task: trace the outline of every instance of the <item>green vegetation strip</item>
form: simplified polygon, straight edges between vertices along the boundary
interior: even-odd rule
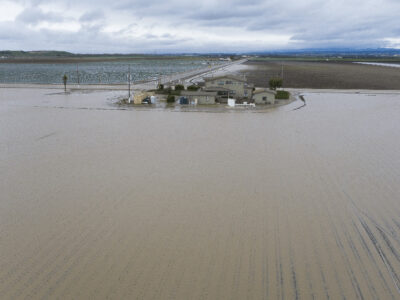
[[[291,94],[287,91],[282,91],[280,90],[276,92],[275,99],[286,99],[284,100],[289,99],[290,95]]]

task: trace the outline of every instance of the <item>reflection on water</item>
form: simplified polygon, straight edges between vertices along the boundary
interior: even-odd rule
[[[370,62],[354,62],[358,64],[373,65],[378,66],[391,67],[400,68],[400,64],[396,63],[386,63]]]
[[[52,91],[0,89],[0,296],[5,299],[33,299],[54,298],[87,299],[93,298],[138,299],[399,299],[400,257],[400,185],[400,95],[374,93],[374,98],[363,94],[303,93],[308,106],[293,111],[302,102],[261,113],[171,113],[167,110],[136,109],[118,110],[112,101],[120,96],[119,92],[48,95]]]

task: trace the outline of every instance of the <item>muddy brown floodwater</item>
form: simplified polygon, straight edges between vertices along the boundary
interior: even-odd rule
[[[105,99],[116,96],[115,92],[62,95],[39,89],[0,89],[0,299],[7,299],[366,299],[400,299],[400,93],[303,93],[308,105],[293,111],[300,101],[262,113],[239,112],[235,113],[177,112],[157,110],[118,110]]]

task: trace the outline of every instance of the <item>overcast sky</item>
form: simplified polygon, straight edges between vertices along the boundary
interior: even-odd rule
[[[13,0],[0,0],[0,50],[62,50],[83,53],[156,53],[197,52],[239,52],[282,49],[344,47],[366,48],[389,47],[400,48],[400,0],[250,0],[213,1],[207,0],[191,1],[175,0]]]

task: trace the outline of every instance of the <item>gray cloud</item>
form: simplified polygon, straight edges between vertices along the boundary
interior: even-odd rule
[[[30,24],[34,25],[44,21],[49,22],[62,22],[65,18],[60,14],[55,13],[51,12],[47,13],[43,12],[40,8],[32,7],[30,7],[25,9],[17,16],[16,21],[28,24]]]
[[[94,5],[91,0],[14,0],[24,8],[13,22],[0,22],[0,43],[4,48],[31,49],[55,49],[79,52],[153,52],[155,49],[160,52],[200,52],[265,50],[281,48],[344,47],[380,47],[389,46],[387,38],[400,39],[400,24],[397,16],[400,9],[400,2],[392,0],[287,0],[283,2],[279,0],[245,0],[193,1],[173,0],[169,1],[153,0],[97,0]],[[45,22],[57,24],[66,23],[63,28],[49,27],[31,28]]]
[[[102,10],[98,9],[90,11],[89,11],[83,14],[79,19],[79,21],[83,23],[92,22],[96,22],[103,21],[105,17],[104,13]]]

